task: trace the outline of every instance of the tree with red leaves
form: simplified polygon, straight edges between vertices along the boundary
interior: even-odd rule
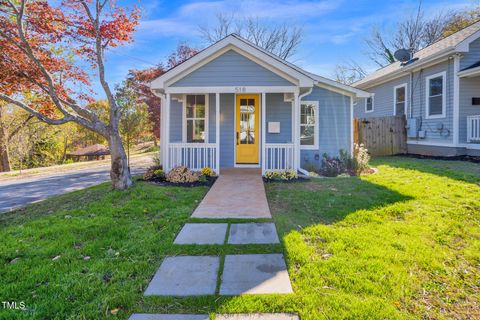
[[[149,68],[141,70],[130,70],[126,79],[136,87],[140,98],[148,107],[149,119],[152,124],[152,128],[155,139],[160,139],[160,109],[161,99],[152,93],[150,89],[149,84],[152,80],[160,76],[165,72],[190,58],[198,53],[198,49],[190,47],[186,43],[182,43],[177,46],[176,51],[171,54],[167,59],[165,66],[162,64]]]
[[[120,112],[105,76],[105,53],[110,49],[132,41],[132,36],[138,25],[140,11],[136,8],[128,10],[108,0],[65,0],[56,7],[43,0],[0,0],[0,87],[0,99],[23,109],[44,122],[54,125],[62,124],[73,121],[103,136],[108,140],[111,154],[111,178],[113,187],[117,189],[127,189],[132,183],[125,152],[119,132],[119,124]],[[88,63],[93,67],[108,100],[109,112],[109,121],[102,121],[95,112],[85,108],[85,104],[92,101],[89,95],[73,88],[90,87],[90,76],[80,67],[80,63]],[[33,100],[24,98],[26,92],[35,97]]]

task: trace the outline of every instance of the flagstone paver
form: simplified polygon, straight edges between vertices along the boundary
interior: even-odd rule
[[[193,315],[179,314],[132,314],[134,315],[130,316],[129,320],[209,320],[209,315],[199,315],[191,314]]]
[[[294,314],[282,313],[254,313],[252,314],[232,314],[220,315],[216,315],[215,320],[299,320],[298,316]]]
[[[274,223],[240,223],[238,224],[231,224],[230,229],[228,240],[228,244],[262,244],[279,243],[279,240]]]
[[[291,293],[293,292],[285,262],[282,254],[249,254],[245,255],[227,255],[225,258],[224,268],[220,288],[220,295],[258,294],[279,293]]]
[[[234,169],[223,169],[220,175],[205,197],[192,215],[192,217],[199,218],[210,218],[214,219],[235,218],[245,218],[249,219],[256,218],[271,218],[271,214],[269,208],[260,169],[242,169],[236,168]]]
[[[201,245],[210,244],[220,244],[220,245],[224,243],[226,233],[228,225],[227,223],[186,223],[182,229],[175,239],[174,244],[197,244]]]
[[[218,273],[219,269],[219,257],[209,256],[179,256],[175,257],[169,257],[165,258],[146,290],[144,295],[181,296],[210,295],[215,294]]]

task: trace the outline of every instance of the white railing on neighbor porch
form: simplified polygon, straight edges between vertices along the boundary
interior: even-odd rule
[[[205,167],[211,167],[218,175],[219,171],[218,155],[217,157],[218,149],[216,143],[170,143],[168,147],[168,169],[181,165],[185,166],[194,171],[198,171]]]
[[[294,144],[265,144],[265,156],[263,160],[262,172],[264,173],[267,171],[282,171],[292,169],[294,168],[295,155],[294,150]]]
[[[480,115],[476,115],[474,116],[467,116],[467,142],[472,143],[479,142],[480,144]]]

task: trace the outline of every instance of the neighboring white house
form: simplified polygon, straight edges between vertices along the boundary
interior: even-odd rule
[[[355,99],[370,96],[367,92],[310,73],[262,49],[237,35],[229,35],[151,82],[151,90],[162,99],[161,148],[162,163],[167,171],[176,166],[183,165],[195,170],[209,166],[219,173],[221,168],[238,167],[261,167],[262,172],[292,169],[299,170],[320,167],[322,153],[336,155],[342,148],[351,152],[353,144],[353,104]]]
[[[407,119],[408,153],[441,156],[472,155],[480,155],[480,21],[415,53],[410,61],[406,63],[396,62],[378,70],[352,85],[372,93],[372,97],[357,100],[355,108],[355,117],[361,118],[405,115]]]

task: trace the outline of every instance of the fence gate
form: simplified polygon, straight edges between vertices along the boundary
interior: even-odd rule
[[[369,151],[371,155],[378,156],[401,154],[407,153],[406,134],[406,120],[404,116],[387,116],[389,117],[365,118],[354,119],[354,138],[355,142],[361,144],[363,143]]]

